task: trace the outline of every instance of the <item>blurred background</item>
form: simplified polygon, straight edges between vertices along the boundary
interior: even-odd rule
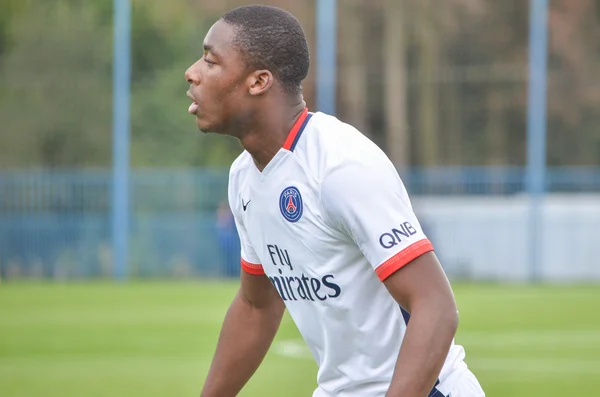
[[[0,343],[0,394],[4,396],[64,395],[67,388],[75,395],[197,395],[212,354],[221,319],[234,292],[239,270],[239,245],[227,203],[228,167],[242,149],[235,139],[199,133],[188,111],[184,70],[202,55],[201,43],[208,28],[228,9],[253,2],[238,0],[1,0],[0,5]],[[456,289],[463,320],[459,331],[474,369],[491,396],[600,395],[600,322],[596,313],[600,303],[600,49],[600,1],[596,0],[275,0],[262,2],[289,9],[303,24],[311,49],[311,71],[304,83],[304,94],[310,110],[332,112],[374,140],[397,165],[418,215]],[[315,369],[288,318],[278,345],[244,395],[298,396],[313,393]]]

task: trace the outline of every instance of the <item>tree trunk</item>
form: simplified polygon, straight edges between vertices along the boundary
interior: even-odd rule
[[[407,114],[406,59],[406,33],[404,7],[404,0],[386,0],[385,15],[384,47],[385,61],[385,88],[384,86],[386,109],[386,137],[387,151],[391,160],[400,171],[404,170],[409,163],[408,147]]]
[[[419,116],[419,130],[418,131],[421,166],[433,166],[438,164],[438,92],[437,69],[439,58],[439,46],[435,22],[430,14],[435,7],[431,0],[420,0],[417,6],[419,18],[418,31],[419,53],[419,104],[418,108]]]
[[[488,139],[487,149],[484,155],[487,160],[487,165],[507,165],[506,150],[506,132],[503,125],[503,101],[502,94],[492,90],[488,97],[488,105],[487,107],[489,116],[487,122],[486,134]]]
[[[371,135],[367,127],[367,116],[368,112],[367,99],[367,63],[363,58],[365,48],[364,31],[364,7],[361,0],[347,0],[339,10],[340,25],[339,46],[340,61],[339,66],[339,88],[340,118],[352,125],[367,136]]]

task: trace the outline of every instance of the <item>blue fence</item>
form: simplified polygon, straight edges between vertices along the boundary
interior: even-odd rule
[[[110,212],[111,170],[87,170],[83,171],[0,171],[0,271],[3,278],[33,277],[64,278],[112,277]],[[144,169],[133,171],[131,177],[131,229],[128,270],[131,277],[230,277],[238,274],[239,250],[236,232],[226,206],[228,169]],[[497,197],[519,195],[525,191],[525,170],[517,167],[487,168],[446,168],[412,170],[402,176],[415,202],[421,197]],[[600,193],[600,168],[561,168],[549,170],[546,187],[549,193]]]

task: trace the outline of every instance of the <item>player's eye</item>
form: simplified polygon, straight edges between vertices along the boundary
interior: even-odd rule
[[[214,62],[208,59],[208,50],[205,49],[203,55],[203,60],[210,66],[214,65]]]

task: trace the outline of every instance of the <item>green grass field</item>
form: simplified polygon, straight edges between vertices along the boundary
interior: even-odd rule
[[[68,284],[17,284],[5,283],[0,285],[0,397],[104,396],[108,397],[197,396],[209,365],[222,319],[236,288],[235,283],[166,282],[162,283],[133,283],[120,285],[104,283]],[[467,362],[478,377],[490,397],[600,396],[600,287],[546,287],[479,285],[454,285],[462,319],[456,341],[467,349]],[[292,322],[287,316],[275,343],[263,365],[241,394],[248,397],[309,397],[314,389],[316,365],[309,358]]]

